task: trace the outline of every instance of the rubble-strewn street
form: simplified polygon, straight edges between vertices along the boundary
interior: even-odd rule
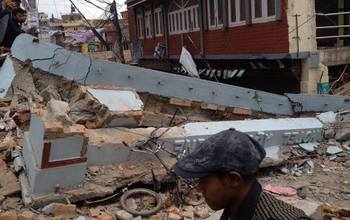
[[[9,80],[3,84],[0,102],[0,220],[31,219],[48,219],[99,220],[116,219],[125,220],[136,219],[169,220],[220,219],[220,212],[214,212],[207,206],[203,197],[192,187],[192,183],[176,177],[170,169],[178,159],[191,152],[207,138],[219,132],[232,128],[245,133],[256,140],[266,151],[266,157],[260,165],[259,179],[263,186],[263,190],[288,203],[303,210],[308,215],[316,219],[350,219],[350,113],[348,108],[348,96],[292,95],[281,96],[255,90],[255,94],[263,94],[264,99],[256,102],[264,105],[244,108],[228,98],[226,107],[222,101],[209,102],[196,95],[187,95],[182,99],[179,92],[173,97],[169,91],[178,92],[175,87],[168,90],[151,88],[129,87],[113,82],[100,83],[103,74],[113,76],[109,69],[100,74],[91,63],[94,72],[93,78],[88,78],[89,72],[81,79],[72,78],[71,72],[63,72],[71,63],[51,64],[47,67],[44,61],[53,62],[54,57],[33,59],[28,53],[24,55],[15,48],[23,42],[16,41],[13,52],[16,56],[9,55],[0,71],[0,76]],[[22,39],[49,53],[52,45],[32,42],[28,36],[21,35]],[[267,106],[277,100],[285,100],[286,109],[273,109]],[[164,78],[187,80],[184,76],[172,76],[162,73]],[[231,86],[237,91],[241,92],[247,89]],[[126,67],[130,72],[139,67]],[[199,79],[194,79],[193,84],[202,83]],[[122,65],[105,63],[112,66],[118,68]],[[216,88],[221,84],[212,82],[212,86]],[[77,59],[78,55],[71,55],[72,60]],[[150,71],[150,76],[160,73]]]

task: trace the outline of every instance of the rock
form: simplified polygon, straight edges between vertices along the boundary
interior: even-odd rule
[[[207,218],[211,215],[209,215],[209,210],[206,208],[198,208],[197,210],[196,208],[195,215],[203,219]]]
[[[50,205],[45,205],[47,206],[43,207],[41,211],[46,215],[50,215],[53,214],[53,205],[55,204],[48,204]]]
[[[166,219],[167,215],[164,213],[158,213],[154,215],[153,215],[148,218],[148,220],[162,220]]]
[[[56,100],[52,99],[47,104],[47,112],[45,116],[47,121],[55,121],[60,122],[64,125],[71,125],[74,123],[73,122],[68,115],[69,110],[69,104],[66,102]]]
[[[20,198],[16,197],[7,197],[3,202],[1,205],[3,209],[8,210],[10,210],[22,207],[22,203]],[[2,177],[2,173],[0,176],[0,180]]]
[[[289,169],[285,167],[284,167],[280,169],[281,173],[285,174],[289,174]]]
[[[117,219],[124,220],[131,220],[133,219],[133,215],[129,213],[124,210],[119,210],[121,211],[117,211],[116,216],[119,218]]]
[[[333,139],[335,137],[335,133],[336,134],[334,129],[330,128],[329,129],[325,129],[324,132],[324,133],[323,135],[325,139]]]
[[[113,220],[113,217],[110,215],[106,214],[102,214],[98,216],[97,219],[100,220]]]
[[[34,214],[30,211],[25,211],[21,213],[18,217],[19,220],[33,220],[34,218]]]
[[[342,142],[350,140],[350,133],[348,128],[344,128],[344,129],[337,130],[336,133],[335,138],[337,141],[341,141]]]
[[[15,211],[11,210],[12,211],[3,212],[5,213],[0,213],[0,220],[18,220],[17,215]]]
[[[174,213],[169,213],[168,216],[168,220],[180,220],[183,218],[181,216]]]
[[[79,217],[74,220],[85,220],[87,219],[83,216],[79,216]]]

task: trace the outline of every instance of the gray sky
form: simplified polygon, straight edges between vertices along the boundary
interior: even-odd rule
[[[48,14],[51,19],[51,14],[54,14],[55,18],[60,17],[60,15],[70,13],[70,6],[71,4],[69,0],[37,0],[39,12],[44,12]],[[88,3],[83,0],[73,0],[73,1],[86,17],[90,19],[95,18],[95,19],[100,18],[104,18],[104,12]],[[125,10],[126,10],[125,4],[124,4],[126,0],[116,0],[119,5],[120,5],[118,8],[119,12]],[[90,0],[90,1],[104,8],[107,4],[103,4],[96,0]],[[112,0],[103,0],[108,2],[112,2]]]

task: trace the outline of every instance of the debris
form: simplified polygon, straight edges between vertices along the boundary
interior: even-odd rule
[[[3,220],[18,220],[18,218],[16,212],[13,210],[9,211],[8,211],[1,213],[0,214],[0,219]]]
[[[315,147],[319,146],[318,145],[318,143],[302,143],[304,144],[299,144],[299,146],[303,149],[308,152],[313,152],[315,151]]]
[[[17,142],[15,137],[9,136],[5,137],[1,142],[0,140],[0,152],[5,151],[8,149],[9,149],[13,148],[17,146]]]
[[[131,220],[133,219],[133,215],[123,210],[118,211],[116,213],[116,217],[117,215],[118,219],[123,220]]]
[[[344,151],[339,147],[337,146],[329,146],[327,149],[327,154],[330,155],[335,155],[340,153]]]
[[[265,191],[270,192],[274,194],[286,196],[293,196],[297,195],[297,190],[293,188],[289,187],[273,186],[269,184],[264,187],[264,189]]]
[[[7,164],[2,160],[0,158],[0,196],[7,197],[17,193],[20,192],[20,188],[18,180],[16,176],[7,168]]]
[[[52,215],[56,217],[60,217],[71,218],[75,216],[76,216],[76,206],[72,204],[53,203],[51,203],[43,208],[42,211],[44,214],[48,215]]]
[[[333,123],[336,122],[336,118],[337,114],[331,111],[323,113],[317,115],[316,117],[323,123],[325,124],[329,123]]]
[[[195,212],[194,212],[196,216],[197,216],[203,219],[207,218],[211,215],[209,215],[209,211],[208,208],[204,207],[199,207],[197,208],[196,208]]]
[[[289,172],[290,172],[288,168],[284,167],[283,167],[280,169],[281,173],[285,174],[289,174]]]
[[[22,213],[18,215],[18,219],[21,220],[33,220],[34,218],[34,214],[30,211],[26,211],[22,212]]]
[[[88,220],[83,216],[77,216],[79,217],[74,220]]]
[[[181,216],[171,212],[171,213],[168,214],[168,220],[180,220],[183,218]]]
[[[99,215],[97,218],[99,220],[113,220],[113,217],[110,215],[104,213],[104,214]]]

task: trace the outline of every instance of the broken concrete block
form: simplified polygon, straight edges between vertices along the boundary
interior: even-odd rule
[[[3,220],[18,220],[18,219],[17,215],[15,211],[11,210],[12,211],[8,211],[6,212],[0,213],[0,219]]]
[[[169,100],[169,104],[174,105],[186,107],[191,107],[192,103],[192,102],[193,101],[189,100],[174,98],[170,98]]]
[[[337,146],[329,146],[327,149],[327,154],[329,155],[333,155],[338,154],[344,151],[339,147]]]
[[[133,219],[133,215],[129,213],[124,210],[121,210],[116,212],[116,217],[117,215],[118,219],[123,220],[131,220]]]
[[[69,104],[66,102],[61,101],[52,99],[47,103],[47,107],[46,111],[47,111],[44,117],[44,120],[50,122],[60,122],[64,125],[73,125],[73,121],[69,118],[68,113],[70,111]]]
[[[316,147],[320,144],[316,143],[302,143],[304,144],[299,144],[300,147],[305,150],[305,151],[311,153],[309,152],[314,152]]]

